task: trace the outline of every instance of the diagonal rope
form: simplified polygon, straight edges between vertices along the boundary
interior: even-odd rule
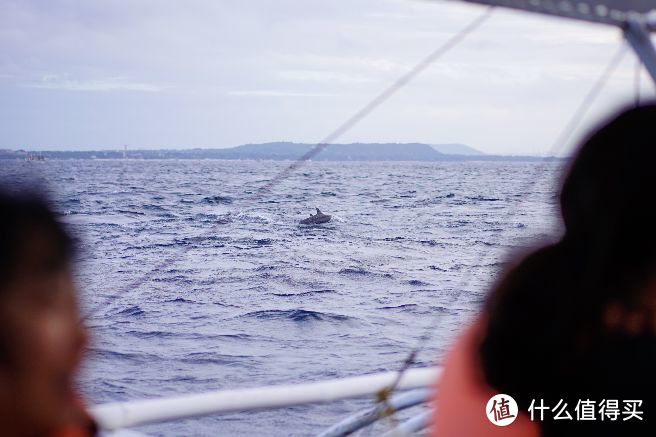
[[[634,75],[634,81],[635,103],[636,107],[640,106],[641,102],[641,83],[642,63],[639,57],[636,60]]]
[[[242,210],[251,206],[262,198],[266,193],[286,179],[298,169],[328,146],[346,133],[436,61],[456,46],[490,17],[493,7],[487,7],[485,11],[429,55],[395,81],[340,125],[304,155],[287,167],[254,193],[243,200]],[[87,313],[84,320],[94,317],[103,309],[107,308],[129,292],[138,289],[150,280],[153,274],[166,268],[177,261],[194,246],[190,245],[181,248],[173,254],[165,258],[153,267],[144,275],[124,286],[114,293],[107,297],[99,304]],[[202,240],[214,235],[221,226],[229,223],[234,212],[228,214],[198,238]]]
[[[626,46],[622,43],[618,50],[610,60],[608,64],[576,109],[566,126],[556,138],[542,162],[542,166],[538,167],[537,173],[541,172],[550,156],[553,156],[560,148],[566,144],[595,100],[610,78],[624,56]],[[436,317],[424,328],[423,333],[419,338],[416,345],[410,352],[404,360],[399,370],[396,378],[390,386],[382,391],[378,397],[389,398],[397,387],[404,374],[415,362],[417,355],[425,348],[427,343],[432,339],[434,334],[439,328],[444,318],[442,315]],[[454,296],[447,304],[454,303],[462,294],[462,289],[469,285],[469,280],[464,280],[461,285],[459,293],[454,294]],[[531,179],[525,187],[523,191],[527,192],[534,187],[538,180],[538,177]]]

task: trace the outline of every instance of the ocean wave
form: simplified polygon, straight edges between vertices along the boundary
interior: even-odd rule
[[[219,204],[228,205],[233,203],[234,201],[233,197],[216,195],[214,196],[208,196],[203,198],[201,202],[208,204]]]
[[[58,205],[69,206],[78,206],[81,204],[81,200],[78,198],[69,198],[62,201],[58,202]]]
[[[268,224],[273,222],[272,216],[268,214],[250,213],[242,212],[237,215],[237,217],[240,221],[244,223],[263,224]]]
[[[397,197],[400,198],[412,198],[416,197],[417,190],[411,190],[406,192],[405,192],[398,195]]]
[[[146,215],[146,213],[139,211],[130,210],[122,209],[114,209],[115,213],[123,215],[136,215],[141,216]]]
[[[114,360],[122,362],[128,362],[136,364],[151,363],[159,359],[159,356],[152,354],[132,352],[121,352],[114,350],[110,350],[102,348],[91,347],[87,349],[88,353],[96,358],[110,360]]]
[[[253,337],[247,334],[242,333],[238,333],[236,334],[221,334],[213,336],[211,337],[213,338],[229,340],[240,342],[253,340]]]
[[[333,289],[323,289],[321,290],[311,290],[303,292],[295,293],[271,293],[272,295],[282,297],[297,297],[308,296],[318,294],[333,293],[337,292]]]
[[[138,338],[144,339],[159,338],[164,338],[177,337],[178,335],[174,333],[170,332],[162,331],[140,331],[132,330],[127,332],[124,334]]]
[[[387,278],[392,278],[393,276],[389,273],[382,273],[372,272],[363,268],[359,267],[350,267],[342,269],[337,273],[344,275],[355,277],[362,277],[375,276]]]
[[[250,238],[244,238],[234,242],[234,247],[242,249],[251,249],[268,246],[272,245],[274,241],[273,239],[265,238],[260,239]]]
[[[444,199],[451,199],[457,196],[453,193],[448,193],[448,194],[431,197],[417,200],[413,205],[416,206],[430,206],[440,204],[442,204]]]
[[[151,279],[153,282],[162,283],[174,283],[177,285],[185,285],[190,286],[197,283],[197,280],[188,278],[184,276],[180,275],[175,276],[155,277]]]
[[[445,247],[449,245],[443,242],[432,240],[420,240],[420,244],[433,247]]]
[[[452,220],[444,223],[444,227],[450,228],[454,228],[466,226],[472,224],[472,222],[468,220]]]
[[[198,213],[193,216],[191,216],[186,219],[187,221],[196,222],[216,222],[219,216],[215,214],[209,213]]]
[[[339,314],[321,312],[317,311],[298,309],[291,310],[264,310],[247,313],[241,316],[244,318],[254,318],[268,320],[289,320],[295,322],[325,321],[334,322],[343,322],[351,319],[351,317]]]
[[[492,202],[500,201],[502,199],[492,197],[478,196],[466,196],[465,198],[472,201]]]
[[[141,206],[144,210],[152,211],[165,212],[169,211],[167,209],[159,205],[153,204],[145,204]]]
[[[442,306],[431,306],[430,309],[431,312],[436,313],[440,313],[444,314],[449,313],[449,314],[454,312],[453,311],[446,307]]]
[[[339,272],[340,274],[351,275],[371,275],[372,273],[362,268],[355,268],[351,267],[349,268],[345,268],[340,270]]]
[[[132,317],[136,317],[141,316],[145,314],[145,311],[141,309],[138,305],[135,305],[128,307],[116,312],[115,314],[125,316]]]
[[[383,310],[396,310],[404,312],[416,312],[414,311],[420,308],[420,306],[416,304],[401,304],[403,305],[391,306],[387,306],[379,307],[376,309]]]
[[[180,297],[178,297],[178,298],[166,300],[165,303],[189,303],[196,304],[197,302]]]
[[[180,359],[181,362],[191,364],[206,364],[233,365],[237,365],[241,366],[250,364],[253,360],[253,356],[239,355],[231,355],[208,352],[195,352],[189,354],[183,358]]]
[[[216,235],[201,235],[195,236],[175,239],[174,242],[169,244],[174,245],[196,245],[207,244],[211,243],[212,246],[217,247],[223,247],[226,243],[230,241],[230,238]]]

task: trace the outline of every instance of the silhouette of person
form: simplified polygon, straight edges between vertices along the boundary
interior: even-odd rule
[[[504,430],[504,436],[570,436],[591,435],[656,436],[656,221],[656,172],[654,168],[656,161],[656,105],[628,109],[605,123],[586,139],[569,168],[561,189],[560,202],[564,231],[558,241],[542,246],[523,257],[503,275],[488,297],[482,315],[456,344],[447,358],[436,403],[435,433],[448,436],[495,435]],[[521,417],[506,429],[492,426],[482,412],[491,395],[500,393],[512,396],[518,405]],[[554,410],[559,404],[567,408],[572,420],[554,420]],[[536,405],[548,407],[543,420],[528,420]],[[581,405],[587,406],[596,420],[580,420]]]
[[[23,192],[12,194],[0,187],[0,423],[2,435],[35,435],[84,436],[95,434],[95,426],[81,406],[74,384],[76,372],[86,343],[86,332],[80,321],[71,271],[73,242],[46,203],[39,196]]]

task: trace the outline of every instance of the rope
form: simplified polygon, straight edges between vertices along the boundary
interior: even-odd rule
[[[284,180],[332,143],[342,136],[431,65],[456,46],[467,36],[474,31],[489,18],[493,7],[487,7],[485,11],[437,49],[431,53],[414,67],[400,77],[340,125],[309,151],[278,174],[254,193],[243,200],[242,211],[258,201],[269,191]],[[130,291],[137,290],[151,279],[154,273],[163,270],[172,265],[191,249],[191,245],[182,248],[159,263],[146,274],[121,288],[109,296],[87,313],[83,320],[87,320],[98,315],[101,309],[106,309]],[[230,222],[233,213],[228,213],[206,232],[199,236],[201,240],[215,235],[221,226]]]
[[[639,108],[641,101],[641,81],[642,63],[639,57],[636,60],[634,75],[634,82],[635,102],[635,106]]]

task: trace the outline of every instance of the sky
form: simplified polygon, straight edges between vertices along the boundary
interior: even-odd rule
[[[483,7],[454,1],[380,0],[0,0],[0,148],[42,150],[86,150],[109,149],[223,147],[274,141],[317,143],[399,77],[483,12]],[[554,141],[598,76],[623,43],[618,29],[497,9],[486,23],[337,141],[342,142],[385,142],[462,143],[493,154],[566,155],[590,127],[634,99],[636,59],[630,50],[570,142],[554,147]],[[642,97],[653,96],[653,88],[646,74],[642,74]]]

